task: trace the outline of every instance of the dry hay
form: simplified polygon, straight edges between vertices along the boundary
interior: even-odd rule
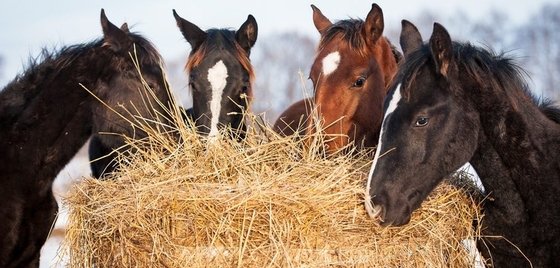
[[[203,140],[184,124],[179,122],[177,127],[183,140],[179,143],[163,134],[152,134],[149,139],[130,143],[139,151],[132,157],[120,159],[130,164],[109,180],[86,179],[76,186],[66,203],[69,208],[69,221],[66,246],[69,251],[69,267],[428,267],[473,267],[473,261],[461,240],[474,237],[472,223],[479,209],[465,191],[446,183],[439,186],[413,215],[411,223],[405,226],[383,228],[374,220],[368,218],[363,205],[365,184],[371,163],[371,156],[361,152],[357,156],[343,155],[332,157],[322,157],[320,145],[303,146],[296,138],[280,138],[257,118],[252,118],[253,124],[245,140],[241,142],[225,139],[209,143]]]

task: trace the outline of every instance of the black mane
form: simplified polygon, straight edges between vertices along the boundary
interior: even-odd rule
[[[550,99],[536,96],[529,88],[527,82],[527,74],[525,70],[517,64],[514,58],[503,52],[498,53],[490,48],[480,47],[467,42],[455,42],[454,40],[453,45],[454,50],[453,55],[457,63],[463,66],[472,77],[476,80],[478,84],[502,90],[509,98],[513,106],[516,107],[516,99],[520,97],[527,97],[550,119],[560,123],[560,108],[553,103]],[[433,61],[432,55],[428,44],[424,44],[418,50],[411,53],[402,64],[397,75],[398,79],[395,81],[402,81],[404,95],[407,99],[410,94],[410,86],[414,81],[421,67]]]
[[[16,113],[26,108],[25,103],[41,92],[42,88],[36,86],[45,82],[44,79],[53,73],[70,65],[76,59],[95,48],[103,46],[104,40],[100,38],[87,43],[70,45],[58,49],[51,49],[43,48],[39,56],[30,58],[27,68],[23,72],[19,74],[0,91],[0,103],[6,104],[0,107],[0,119],[7,120]],[[128,35],[138,47],[143,48],[143,50],[136,50],[137,54],[134,60],[138,59],[140,66],[164,64],[161,56],[153,44],[147,39],[136,33],[129,33]],[[13,109],[19,107],[17,111]]]

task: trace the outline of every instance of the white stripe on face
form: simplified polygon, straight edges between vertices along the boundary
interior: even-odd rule
[[[208,76],[207,78],[210,83],[212,90],[212,95],[210,103],[211,119],[211,123],[209,137],[210,138],[218,134],[218,127],[222,96],[224,88],[226,87],[228,74],[227,69],[224,63],[220,59],[213,67],[208,70]]]
[[[366,210],[371,217],[374,213],[373,204],[372,205],[370,193],[372,176],[374,172],[378,159],[383,148],[382,143],[382,139],[384,134],[385,122],[388,116],[396,110],[398,102],[400,101],[402,97],[400,91],[401,84],[399,84],[391,97],[391,100],[387,109],[385,113],[381,127],[379,138],[377,146],[376,151],[370,172],[368,177],[368,181],[366,186],[365,203]]]
[[[327,76],[328,75],[336,70],[340,62],[340,55],[338,51],[334,51],[336,52],[332,52],[325,57],[322,61],[323,70],[323,75]]]

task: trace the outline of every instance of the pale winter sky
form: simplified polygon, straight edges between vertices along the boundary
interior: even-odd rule
[[[3,2],[0,9],[0,54],[3,58],[3,64],[0,68],[0,88],[13,79],[27,64],[30,55],[36,57],[44,46],[49,48],[90,41],[102,35],[99,21],[100,9],[104,8],[110,21],[118,26],[127,21],[133,31],[141,32],[154,42],[167,62],[182,55],[191,48],[182,37],[176,26],[171,9],[176,9],[179,15],[203,28],[238,28],[246,19],[248,14],[254,15],[258,23],[260,37],[279,31],[295,30],[312,35],[318,35],[312,23],[312,11],[309,5],[314,4],[329,18],[335,20],[349,18],[364,18],[374,2],[361,0],[329,1],[290,0],[278,1],[252,0],[221,1],[215,0],[149,1],[145,0],[127,1],[102,0],[98,1],[57,0],[53,1],[20,0]],[[494,8],[505,13],[512,21],[522,23],[538,10],[540,6],[550,0],[521,1],[517,0],[426,0],[422,1],[412,0],[383,0],[375,2],[384,10],[386,27],[400,28],[400,19],[414,19],[419,13],[427,10],[446,17],[456,14],[458,10],[464,11],[471,19],[482,19],[489,14],[489,10]]]

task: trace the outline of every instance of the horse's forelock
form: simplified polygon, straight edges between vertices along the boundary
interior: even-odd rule
[[[364,21],[360,19],[349,19],[347,20],[341,20],[334,23],[327,27],[324,31],[321,37],[318,47],[318,51],[322,50],[329,44],[334,41],[340,35],[341,41],[347,43],[352,50],[357,52],[360,56],[366,57],[370,54],[370,50],[368,49],[367,44],[362,35],[362,29],[364,26]]]
[[[256,77],[255,72],[250,60],[249,56],[245,50],[241,47],[235,39],[235,35],[233,31],[225,29],[212,29],[208,31],[210,33],[219,31],[222,35],[226,41],[227,49],[231,51],[234,56],[240,63],[244,69],[248,72],[250,79],[251,87],[250,85],[249,95],[251,98],[252,94],[252,84]],[[212,52],[214,44],[210,42],[208,37],[196,50],[191,51],[189,58],[185,66],[185,72],[190,73],[193,68],[198,66],[206,56],[207,54]]]

